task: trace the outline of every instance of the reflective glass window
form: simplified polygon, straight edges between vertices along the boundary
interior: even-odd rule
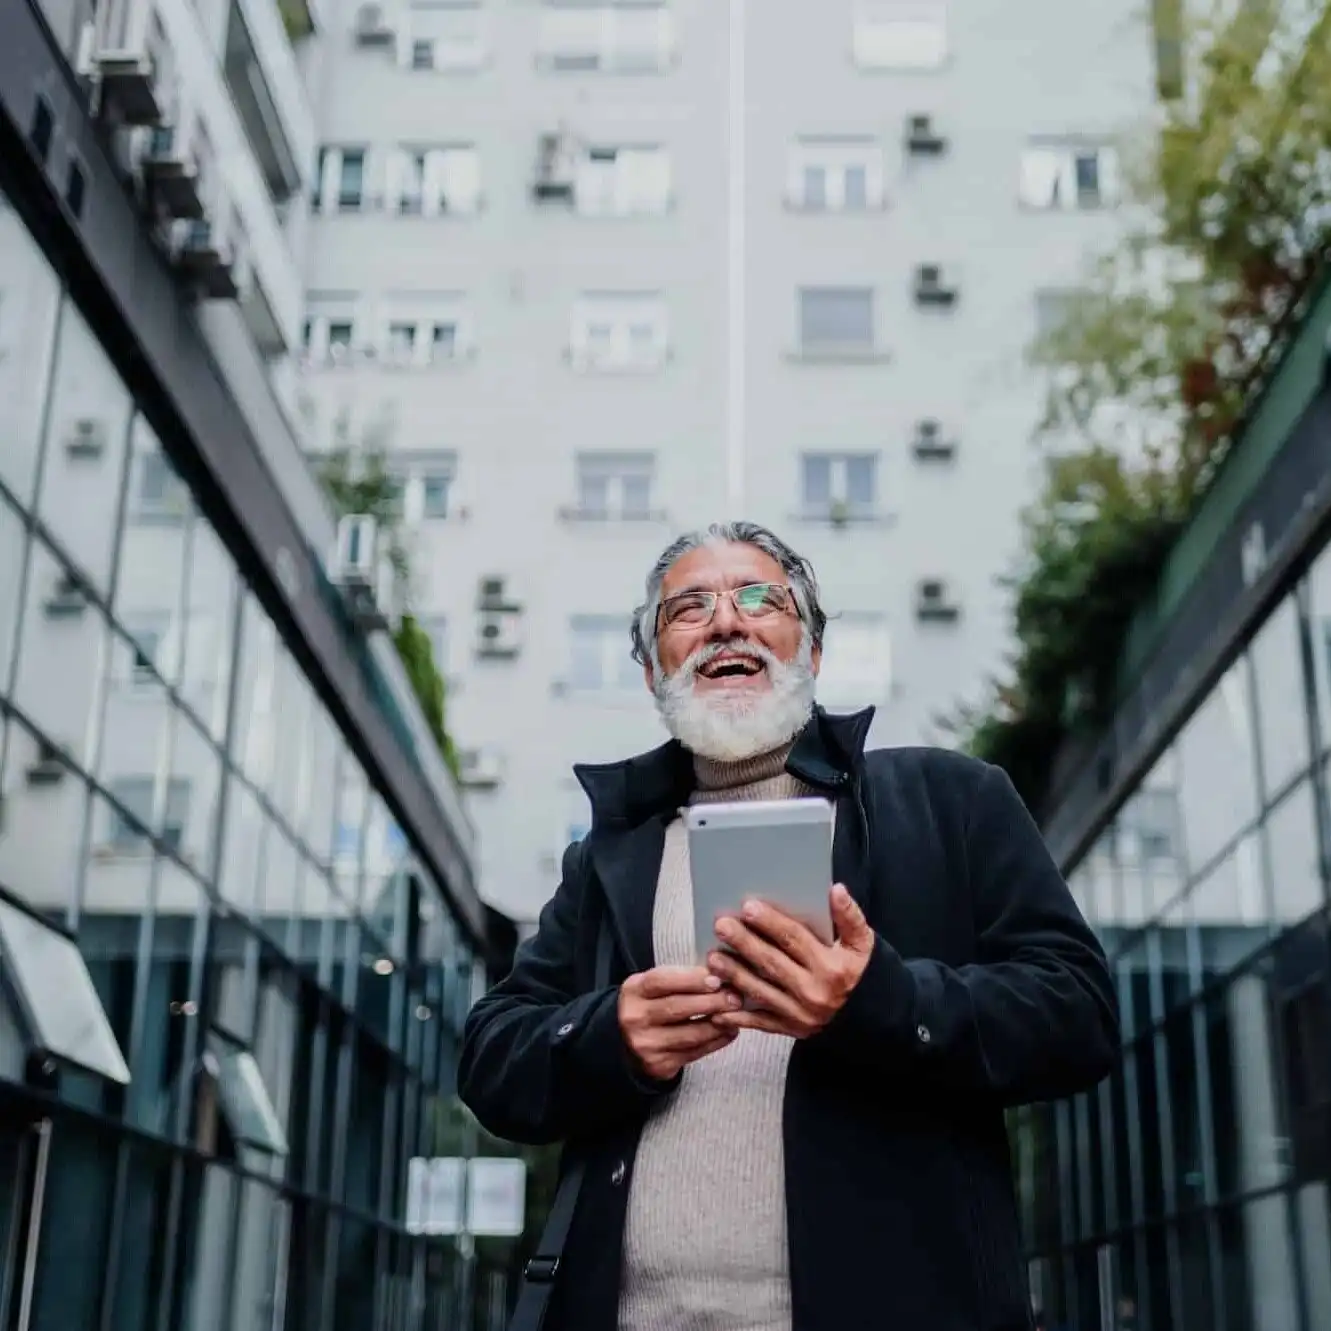
[[[1203,979],[1210,982],[1234,969],[1268,939],[1271,927],[1266,897],[1260,840],[1255,833],[1248,833],[1219,861],[1209,869],[1189,893],[1190,915],[1200,956]]]
[[[1304,781],[1292,791],[1268,814],[1266,822],[1266,840],[1271,879],[1271,896],[1275,920],[1282,925],[1300,921],[1324,903],[1324,892],[1317,835],[1315,798],[1311,782]]]
[[[230,556],[211,527],[198,520],[191,527],[181,617],[178,680],[182,697],[214,739],[221,740],[225,731],[237,612],[237,576]]]
[[[47,443],[41,475],[37,513],[79,570],[104,597],[109,589],[131,410],[130,397],[90,329],[74,307],[67,303],[60,318],[47,424]]]
[[[0,495],[0,688],[7,688],[21,611],[21,599],[24,582],[24,558],[26,531],[18,514],[5,498]],[[0,376],[3,376],[3,360],[0,360]]]
[[[1253,720],[1246,658],[1239,658],[1184,728],[1178,742],[1180,793],[1188,861],[1194,872],[1200,870],[1236,833],[1254,822],[1258,807]]]
[[[1285,788],[1294,776],[1306,768],[1310,760],[1308,715],[1309,691],[1305,684],[1298,610],[1292,595],[1280,604],[1255,639],[1250,649],[1257,694],[1257,705],[1262,748],[1262,763],[1268,797]]]
[[[0,196],[0,441],[0,479],[24,504],[30,503],[35,490],[42,424],[49,401],[49,390],[57,314],[61,301],[58,280],[18,216]]]

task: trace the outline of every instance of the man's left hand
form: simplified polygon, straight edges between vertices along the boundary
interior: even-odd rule
[[[712,1018],[718,1026],[751,1029],[804,1039],[821,1031],[839,1012],[865,972],[877,939],[861,908],[839,883],[831,889],[831,909],[836,941],[830,945],[819,939],[807,926],[771,905],[756,901],[745,902],[740,919],[726,917],[717,922],[717,936],[735,955],[716,950],[708,958],[709,969],[729,986],[750,1000],[755,1009],[720,1013]]]

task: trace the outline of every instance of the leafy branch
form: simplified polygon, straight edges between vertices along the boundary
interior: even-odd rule
[[[1096,260],[1061,322],[1030,348],[1030,364],[1047,379],[1047,398],[1035,438],[1048,449],[1043,491],[1023,516],[1024,557],[1021,573],[1010,580],[1016,646],[1005,677],[992,682],[983,700],[943,721],[971,752],[1006,767],[1029,804],[1040,805],[1055,756],[1066,738],[1103,726],[1112,711],[1124,638],[1135,611],[1152,593],[1171,545],[1204,494],[1299,315],[1307,292],[1331,250],[1331,3],[1245,7],[1231,20],[1194,21],[1185,36],[1196,74],[1189,96],[1166,107],[1162,124],[1139,144],[1125,144],[1125,216],[1140,218],[1114,250]]]
[[[349,422],[344,414],[334,425],[335,448],[319,461],[318,474],[339,514],[372,516],[400,591],[407,603],[393,632],[394,643],[429,728],[450,771],[457,778],[459,771],[457,751],[446,725],[446,683],[436,663],[431,638],[409,608],[412,579],[411,559],[402,531],[402,486],[391,467],[386,448],[386,432],[382,427],[369,429],[358,443],[352,441]]]

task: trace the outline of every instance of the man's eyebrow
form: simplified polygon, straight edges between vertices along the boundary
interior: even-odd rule
[[[702,593],[711,593],[714,589],[700,585],[695,584],[689,586],[677,589],[665,595],[663,599],[671,599],[675,596]]]

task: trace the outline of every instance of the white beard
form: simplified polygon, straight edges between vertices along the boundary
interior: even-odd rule
[[[738,762],[772,751],[793,739],[807,723],[813,709],[815,681],[811,636],[806,631],[794,660],[782,662],[767,649],[753,643],[713,643],[697,650],[671,675],[665,676],[656,660],[654,692],[662,721],[671,735],[693,754],[718,762]],[[713,688],[701,693],[694,689],[699,668],[724,651],[750,656],[765,663],[770,688],[765,690]]]

